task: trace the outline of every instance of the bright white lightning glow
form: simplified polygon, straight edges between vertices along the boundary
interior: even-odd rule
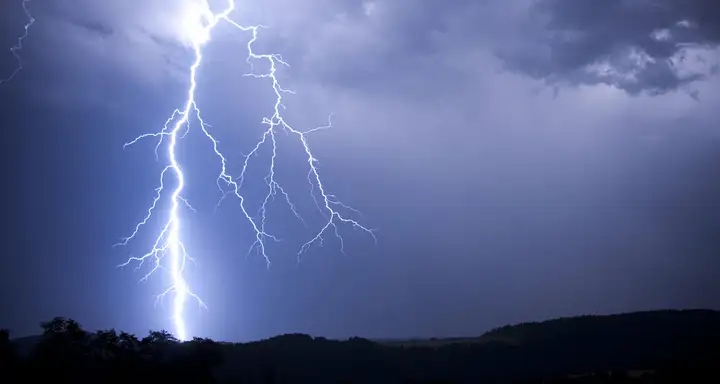
[[[375,239],[373,231],[339,212],[339,208],[357,212],[352,208],[339,202],[334,195],[326,192],[316,165],[317,160],[313,155],[306,138],[309,133],[328,128],[331,124],[306,131],[296,130],[285,121],[281,114],[283,107],[283,95],[294,92],[281,87],[276,76],[277,65],[289,66],[279,54],[258,54],[253,51],[253,46],[263,25],[241,26],[228,17],[235,9],[235,0],[228,0],[226,8],[221,12],[213,13],[206,1],[192,3],[202,5],[184,16],[181,24],[193,24],[191,44],[195,59],[189,70],[190,84],[183,109],[176,109],[159,132],[144,134],[125,144],[126,148],[142,139],[151,137],[157,139],[156,152],[166,142],[168,164],[160,174],[160,183],[152,203],[145,216],[135,227],[134,231],[118,245],[126,245],[150,219],[163,195],[166,177],[174,177],[177,184],[170,194],[170,207],[169,212],[151,250],[142,256],[129,258],[121,267],[137,262],[137,268],[142,267],[145,262],[153,262],[153,267],[140,281],[146,280],[158,270],[166,270],[171,278],[172,284],[158,296],[158,300],[173,293],[172,312],[176,338],[187,341],[188,335],[183,315],[188,297],[195,299],[202,308],[206,305],[189,287],[184,277],[184,272],[188,261],[192,261],[183,244],[181,236],[181,211],[184,206],[192,209],[182,195],[186,182],[182,168],[178,161],[176,151],[177,142],[186,136],[192,118],[197,119],[199,128],[211,143],[220,166],[217,182],[222,194],[220,201],[229,196],[235,196],[243,213],[254,233],[255,239],[248,252],[256,249],[270,267],[270,260],[266,251],[267,239],[278,241],[276,237],[266,231],[266,206],[279,191],[298,220],[303,220],[297,212],[288,195],[277,180],[275,174],[275,161],[277,157],[276,135],[279,128],[296,137],[303,146],[309,168],[307,178],[311,188],[310,192],[318,208],[327,220],[314,236],[299,249],[298,258],[314,244],[321,244],[326,233],[331,230],[340,242],[340,250],[344,253],[344,242],[338,231],[338,224],[347,224],[365,231]],[[240,176],[234,177],[227,172],[227,160],[218,147],[218,143],[203,120],[200,110],[195,100],[196,76],[203,59],[203,47],[210,42],[213,30],[220,22],[225,22],[243,32],[252,34],[247,44],[248,56],[246,61],[252,69],[254,61],[264,61],[270,65],[266,73],[249,73],[244,76],[270,81],[275,97],[273,116],[262,118],[267,128],[253,149],[246,155]],[[271,145],[272,153],[268,166],[269,170],[265,180],[268,190],[260,209],[259,218],[254,218],[248,213],[244,197],[240,192],[250,160],[263,145]]]
[[[10,49],[17,62],[17,67],[8,77],[4,78],[0,78],[0,84],[10,81],[23,69],[22,59],[19,53],[23,47],[23,43],[24,39],[28,37],[29,31],[35,20],[28,8],[27,5],[30,0],[23,0],[21,4],[24,12],[27,18],[27,22],[24,27],[24,33],[17,38],[16,45]]]

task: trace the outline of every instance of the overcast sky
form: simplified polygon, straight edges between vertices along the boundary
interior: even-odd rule
[[[296,261],[295,252],[324,222],[314,209],[306,181],[307,167],[298,142],[288,137],[280,149],[280,176],[309,221],[305,229],[280,202],[273,203],[269,225],[284,241],[269,246],[270,270],[258,255],[244,256],[253,238],[234,201],[227,201],[214,213],[220,195],[214,180],[220,170],[208,141],[195,129],[182,143],[180,158],[189,180],[187,197],[198,212],[184,212],[186,244],[199,263],[187,273],[193,288],[208,303],[207,311],[190,304],[186,313],[192,334],[228,340],[250,340],[293,331],[335,337],[393,337],[475,335],[501,324],[563,316],[660,308],[717,307],[720,240],[720,132],[718,125],[720,98],[720,5],[714,0],[377,0],[238,0],[235,22],[265,25],[254,48],[261,53],[280,53],[290,65],[277,73],[284,87],[296,92],[285,97],[285,120],[303,131],[326,123],[331,112],[334,127],[308,136],[328,191],[364,214],[355,218],[376,231],[377,244],[365,233],[342,225],[346,256],[332,237]],[[140,333],[159,328],[171,329],[169,302],[156,307],[153,296],[168,284],[162,275],[138,285],[143,272],[116,268],[126,257],[147,251],[159,221],[126,248],[111,248],[146,214],[165,159],[155,160],[152,140],[124,150],[122,145],[141,133],[158,130],[186,95],[193,32],[198,28],[197,0],[59,0],[26,2],[36,20],[21,52],[24,68],[12,81],[1,85],[3,200],[0,287],[0,324],[20,335],[36,332],[38,322],[59,315],[73,317],[90,329],[114,327]],[[260,135],[274,101],[268,81],[245,77],[248,34],[224,23],[214,30],[198,75],[197,101],[236,174]],[[17,64],[10,50],[26,22],[20,1],[5,1],[0,9],[0,76],[12,73]],[[246,193],[254,208],[264,197],[260,170]],[[259,157],[254,164],[263,167],[269,157]]]

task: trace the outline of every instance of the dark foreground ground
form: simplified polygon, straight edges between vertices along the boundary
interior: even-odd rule
[[[345,341],[335,341],[298,334],[284,335],[261,341],[241,344],[223,343],[201,338],[181,344],[165,331],[153,332],[141,339],[129,334],[114,331],[86,332],[75,321],[59,318],[42,324],[43,336],[10,341],[8,332],[0,333],[0,383],[43,382],[102,383],[106,382],[199,383],[223,382],[242,383],[337,383],[457,382],[597,383],[601,382],[632,383],[720,383],[720,312],[705,310],[686,311],[655,311],[606,316],[586,316],[501,327],[476,338],[441,339],[379,342],[356,338]]]

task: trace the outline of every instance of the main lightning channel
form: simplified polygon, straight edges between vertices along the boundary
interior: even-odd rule
[[[28,37],[30,29],[35,22],[35,19],[29,10],[28,6],[29,0],[22,0],[21,4],[24,12],[27,18],[27,22],[24,26],[24,30],[23,34],[18,37],[16,41],[16,45],[10,48],[10,50],[17,62],[17,66],[13,72],[9,76],[5,78],[0,78],[0,85],[7,82],[11,81],[23,68],[23,64],[22,59],[19,53],[22,49],[24,40]]]
[[[228,0],[226,8],[219,12],[212,12],[207,2],[203,0],[199,15],[204,25],[191,40],[194,61],[189,70],[189,86],[185,103],[182,109],[176,109],[159,132],[143,134],[125,144],[125,148],[147,138],[156,138],[155,154],[166,140],[168,165],[162,171],[153,201],[143,219],[137,223],[132,233],[117,245],[127,245],[150,220],[164,194],[166,177],[174,177],[176,185],[170,193],[170,209],[152,248],[142,256],[128,258],[121,266],[127,266],[135,262],[137,270],[150,261],[152,268],[140,281],[144,281],[161,269],[169,273],[171,285],[156,297],[159,301],[169,294],[173,294],[172,307],[172,319],[176,337],[181,340],[188,340],[188,332],[183,315],[188,298],[194,299],[204,309],[205,303],[189,287],[184,274],[187,264],[194,261],[188,254],[181,237],[183,207],[192,208],[182,196],[186,183],[185,176],[177,158],[177,142],[184,138],[190,128],[191,117],[196,119],[203,134],[210,142],[221,168],[216,182],[222,194],[218,206],[226,197],[235,197],[243,214],[254,234],[254,240],[248,251],[248,255],[255,249],[263,258],[269,268],[271,263],[266,248],[267,240],[280,241],[280,239],[266,230],[266,207],[279,193],[297,219],[305,223],[292,202],[289,195],[276,178],[275,163],[278,155],[276,137],[279,129],[296,136],[302,145],[309,169],[307,176],[311,196],[326,220],[313,237],[302,245],[297,254],[298,259],[315,244],[321,245],[328,231],[340,241],[340,251],[344,253],[344,242],[337,225],[346,224],[364,231],[377,241],[374,231],[345,215],[341,214],[340,209],[360,214],[357,210],[340,202],[335,195],[328,193],[321,179],[315,158],[307,141],[307,134],[332,127],[331,120],[328,125],[304,131],[298,130],[287,123],[280,112],[284,109],[283,96],[294,92],[281,86],[276,76],[278,66],[289,66],[279,54],[258,54],[252,49],[262,25],[242,26],[228,17],[236,8],[235,0]],[[270,81],[275,96],[273,116],[263,118],[262,123],[268,127],[251,151],[245,155],[241,173],[236,177],[232,176],[227,169],[227,160],[219,148],[218,141],[210,131],[210,127],[204,120],[195,99],[197,85],[196,76],[202,62],[204,46],[211,41],[212,31],[221,22],[225,22],[243,32],[249,32],[251,36],[246,46],[248,54],[246,61],[252,71],[243,76]],[[267,190],[256,219],[248,210],[245,197],[240,191],[245,179],[250,161],[264,145],[270,145],[272,150],[265,181]],[[270,66],[266,73],[255,73],[253,62],[264,61]]]

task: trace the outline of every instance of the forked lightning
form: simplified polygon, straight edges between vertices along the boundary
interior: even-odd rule
[[[189,287],[183,274],[189,261],[193,261],[184,246],[181,235],[182,225],[181,214],[184,207],[193,210],[182,195],[187,182],[177,156],[177,142],[184,138],[192,120],[196,119],[202,132],[211,143],[220,166],[220,171],[217,180],[222,196],[218,205],[228,196],[234,196],[254,235],[254,241],[247,253],[256,249],[270,267],[270,260],[266,251],[266,240],[280,240],[266,230],[266,207],[279,192],[298,220],[304,221],[295,208],[289,196],[276,178],[275,162],[278,155],[276,137],[279,128],[296,137],[303,146],[309,168],[307,176],[311,196],[327,221],[320,227],[315,236],[301,246],[297,254],[298,258],[314,244],[322,243],[324,235],[329,231],[340,240],[340,250],[344,253],[344,242],[338,231],[338,224],[347,224],[365,231],[376,241],[373,231],[354,220],[340,213],[339,209],[360,213],[354,209],[338,201],[334,195],[327,192],[319,174],[315,159],[308,144],[306,135],[319,130],[330,128],[331,124],[306,131],[297,130],[287,123],[281,114],[284,94],[293,94],[290,90],[282,88],[276,76],[277,66],[289,66],[279,54],[258,54],[252,49],[262,25],[242,26],[231,19],[230,15],[236,8],[235,0],[228,0],[225,9],[220,12],[213,12],[206,0],[197,0],[198,10],[198,19],[203,26],[196,29],[191,44],[195,60],[189,69],[189,86],[184,106],[175,110],[160,131],[141,135],[124,145],[128,147],[145,138],[155,138],[157,142],[155,149],[156,155],[164,144],[166,149],[167,165],[160,174],[158,187],[152,202],[143,219],[136,224],[133,232],[116,245],[127,245],[150,220],[166,193],[165,181],[169,177],[174,178],[176,185],[169,192],[169,209],[167,215],[150,251],[139,257],[131,257],[119,266],[127,266],[135,262],[137,270],[147,262],[152,262],[152,268],[140,281],[146,280],[159,270],[167,271],[173,283],[156,298],[160,300],[169,294],[173,295],[172,314],[176,337],[181,340],[188,340],[188,333],[184,318],[185,304],[189,297],[195,299],[201,307],[205,307],[204,303]],[[234,177],[228,172],[226,158],[219,149],[218,142],[203,119],[194,97],[197,87],[196,76],[203,59],[203,47],[211,41],[212,32],[218,24],[224,22],[242,32],[251,34],[247,44],[247,63],[253,71],[245,76],[269,81],[275,96],[273,116],[263,118],[262,123],[268,127],[251,151],[246,155],[239,176]],[[246,201],[240,190],[244,182],[250,161],[264,145],[270,145],[272,150],[265,179],[267,190],[259,211],[259,218],[252,217],[246,207]],[[22,0],[22,7],[28,20],[24,27],[24,31],[11,51],[17,62],[17,68],[7,77],[0,80],[0,84],[12,80],[23,68],[20,51],[31,27],[35,21],[27,6],[29,0]],[[254,73],[253,62],[264,61],[270,66],[266,73]]]
[[[126,148],[145,138],[157,139],[156,153],[164,144],[168,163],[160,175],[159,185],[151,205],[143,219],[135,226],[134,231],[118,245],[126,245],[151,218],[163,197],[169,198],[169,210],[152,248],[142,256],[129,258],[121,267],[136,263],[138,269],[148,262],[152,263],[152,267],[142,280],[147,279],[160,269],[169,272],[172,284],[157,297],[162,298],[169,294],[173,295],[172,314],[176,337],[181,340],[188,340],[188,333],[184,318],[185,305],[188,298],[194,299],[204,308],[204,303],[190,288],[186,282],[184,272],[188,262],[192,261],[182,241],[182,213],[185,208],[192,209],[182,195],[187,183],[177,156],[177,142],[184,138],[192,120],[197,120],[197,126],[211,143],[220,168],[217,180],[223,198],[235,197],[243,214],[254,234],[254,240],[248,253],[256,249],[270,267],[270,260],[266,251],[267,240],[279,241],[277,237],[266,230],[266,205],[280,192],[296,217],[302,220],[286,192],[276,178],[275,162],[278,155],[276,138],[279,128],[297,138],[303,146],[309,169],[307,176],[312,197],[327,220],[319,229],[315,236],[300,247],[298,257],[316,243],[321,243],[329,230],[340,240],[340,250],[344,252],[343,240],[338,231],[338,224],[347,224],[365,231],[375,239],[373,231],[354,220],[340,213],[340,209],[358,213],[354,209],[338,201],[335,196],[327,192],[319,174],[315,158],[309,146],[306,135],[331,125],[304,131],[297,130],[287,123],[281,114],[283,103],[283,95],[293,92],[281,86],[275,74],[279,66],[289,66],[279,54],[259,54],[252,49],[262,25],[242,26],[229,17],[236,7],[235,0],[228,0],[225,9],[220,12],[213,12],[206,0],[201,0],[200,17],[203,25],[192,38],[194,61],[189,70],[189,86],[184,106],[174,111],[162,129],[157,132],[144,134],[125,144]],[[243,166],[239,176],[233,177],[227,169],[227,159],[218,148],[218,142],[210,131],[210,126],[205,123],[195,97],[197,86],[196,76],[203,60],[203,49],[211,40],[213,30],[219,23],[227,23],[241,32],[250,34],[247,46],[248,55],[246,61],[252,71],[244,76],[267,80],[275,93],[274,112],[270,117],[263,118],[262,123],[268,127],[251,151],[245,156]],[[243,185],[250,160],[265,145],[271,146],[272,152],[268,166],[269,171],[265,178],[267,193],[262,202],[258,218],[254,218],[248,211],[245,196],[239,191]],[[270,66],[266,73],[254,73],[253,62],[264,61]],[[166,192],[165,182],[170,176],[176,180],[174,188]]]

